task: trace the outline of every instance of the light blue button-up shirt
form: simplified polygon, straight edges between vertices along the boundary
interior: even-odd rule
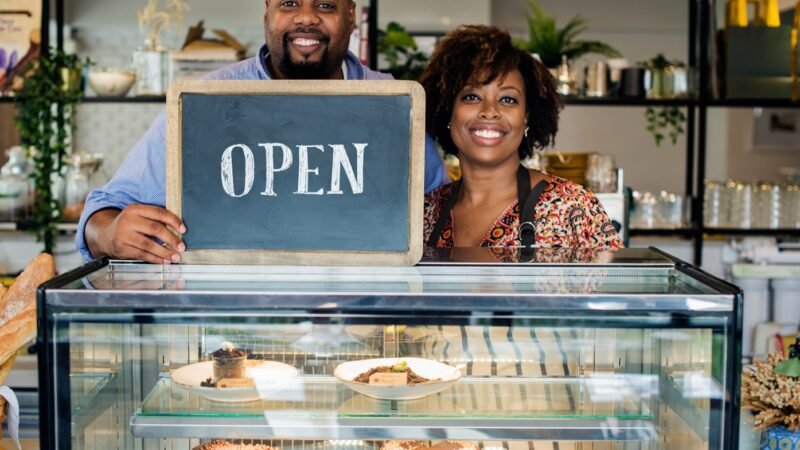
[[[92,259],[84,234],[86,223],[89,217],[99,210],[112,208],[121,210],[132,204],[144,204],[164,207],[166,203],[165,187],[166,183],[166,126],[165,111],[162,111],[154,121],[148,131],[133,148],[111,180],[104,187],[92,191],[87,198],[79,224],[76,239],[77,247],[85,259]],[[208,75],[205,79],[214,80],[270,80],[271,78],[265,64],[267,53],[266,45],[261,47],[258,57],[251,58],[232,65]],[[428,192],[448,182],[449,178],[434,143],[430,137],[426,137],[425,174],[425,190]],[[383,80],[392,79],[391,75],[374,71],[362,65],[354,55],[348,54],[345,59],[347,80]]]

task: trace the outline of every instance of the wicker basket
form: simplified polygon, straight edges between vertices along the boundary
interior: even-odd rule
[[[12,356],[10,359],[0,366],[0,385],[3,385],[15,361],[16,356]],[[2,426],[6,408],[7,404],[6,400],[2,397],[0,397],[0,439],[4,438],[3,437],[3,431]]]

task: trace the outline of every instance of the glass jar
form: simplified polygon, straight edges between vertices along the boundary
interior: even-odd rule
[[[96,186],[94,176],[101,165],[103,160],[103,156],[99,154],[76,153],[65,158],[64,161],[67,169],[64,177],[63,188],[61,216],[62,221],[69,222],[74,222],[79,220],[84,206],[86,197]]]
[[[17,221],[24,220],[29,216],[33,201],[33,184],[30,178],[33,166],[27,158],[25,149],[19,146],[15,146],[5,152],[8,157],[7,163],[0,168],[0,221]]]
[[[705,182],[704,197],[704,225],[708,227],[719,228],[724,226],[725,218],[723,217],[726,207],[724,200],[725,196],[725,186],[721,183],[717,181],[708,180]]]

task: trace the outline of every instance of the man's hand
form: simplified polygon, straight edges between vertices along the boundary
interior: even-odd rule
[[[130,205],[123,210],[107,209],[94,213],[88,221],[85,228],[85,238],[92,255],[96,257],[108,256],[113,258],[141,260],[157,264],[168,264],[180,261],[180,256],[186,249],[180,235],[186,232],[186,228],[179,218],[165,208],[146,205]],[[163,243],[161,246],[154,238]]]

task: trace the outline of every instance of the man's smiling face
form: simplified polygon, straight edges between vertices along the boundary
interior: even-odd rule
[[[342,78],[341,66],[347,52],[350,37],[355,25],[355,4],[353,0],[265,0],[265,13],[264,22],[266,41],[270,56],[268,62],[270,71],[275,78],[294,79],[331,79]]]

